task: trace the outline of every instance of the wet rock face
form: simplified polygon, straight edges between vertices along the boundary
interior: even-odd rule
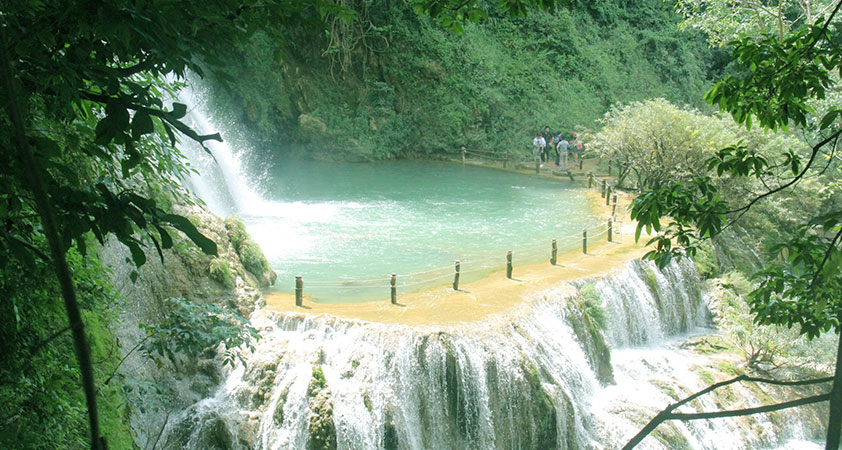
[[[315,366],[312,373],[312,377],[307,392],[309,399],[310,412],[309,429],[310,437],[308,445],[308,450],[333,450],[337,449],[336,431],[334,423],[333,410],[333,405],[330,391],[327,387],[323,372],[321,366]]]
[[[259,288],[261,280],[270,281],[271,275],[262,272],[259,279],[246,270],[223,221],[208,211],[197,206],[175,208],[175,212],[188,218],[202,233],[217,244],[218,254],[215,258],[204,254],[184,236],[173,233],[174,247],[163,251],[163,262],[151,245],[147,255],[147,262],[139,271],[137,281],[131,282],[130,273],[134,270],[128,249],[115,241],[108,241],[101,251],[104,265],[110,269],[112,283],[126,301],[121,304],[119,327],[114,330],[125,354],[147,336],[137,324],[155,324],[163,320],[167,313],[165,298],[183,298],[199,304],[218,303],[245,318],[264,304]],[[140,352],[136,351],[128,356],[122,367],[127,377],[139,378],[140,382],[155,385],[155,390],[166,394],[144,395],[142,406],[131,412],[133,428],[137,431],[138,443],[154,440],[166,420],[166,414],[177,415],[179,410],[171,405],[190,405],[213,394],[223,377],[221,361],[212,354],[196,359],[180,358],[178,365],[165,361],[159,366]],[[216,425],[207,423],[208,431],[212,435]]]
[[[173,424],[165,442],[161,442],[164,449],[199,448],[225,450],[232,450],[241,448],[237,440],[221,417],[212,414],[203,416],[194,413],[185,415]]]

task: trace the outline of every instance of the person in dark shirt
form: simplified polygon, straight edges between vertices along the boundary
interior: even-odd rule
[[[551,141],[552,134],[550,130],[549,126],[546,126],[541,134],[547,144]],[[547,147],[545,147],[543,152],[542,153],[542,162],[548,160],[549,158],[549,151]]]

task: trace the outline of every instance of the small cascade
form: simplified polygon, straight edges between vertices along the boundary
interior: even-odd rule
[[[198,173],[192,173],[185,183],[190,190],[205,202],[209,209],[222,218],[234,213],[242,214],[257,213],[263,210],[264,203],[246,172],[242,160],[242,152],[234,150],[228,141],[206,140],[204,144],[207,150],[198,143],[183,136],[180,148],[191,165]],[[176,100],[187,105],[187,114],[182,120],[201,136],[219,132],[220,128],[207,114],[203,97],[194,87],[188,86],[180,91]]]
[[[604,300],[609,319],[606,336],[609,345],[613,348],[644,345],[659,342],[670,336],[686,332],[699,327],[711,326],[710,316],[701,294],[698,275],[692,262],[688,259],[684,259],[679,263],[673,262],[663,271],[658,270],[654,262],[634,261],[629,264],[628,270],[615,276],[605,278],[596,282],[596,287]]]
[[[569,326],[565,325],[559,301],[547,301],[538,305],[516,324],[496,323],[454,330],[421,330],[410,327],[352,323],[331,318],[272,317],[259,313],[252,321],[266,333],[246,366],[234,370],[215,398],[206,400],[192,410],[186,423],[202,425],[180,440],[176,446],[207,442],[209,433],[216,434],[224,424],[232,437],[225,442],[240,441],[242,448],[253,447],[271,449],[306,448],[318,435],[316,410],[333,423],[330,429],[339,448],[411,448],[415,449],[514,448],[554,448],[566,442],[577,445],[592,441],[586,415],[577,399],[586,397],[598,384]],[[324,382],[320,394],[312,395],[323,374]],[[240,421],[233,424],[228,418],[242,413]]]
[[[583,340],[582,313],[564,289],[553,288],[508,316],[459,327],[430,327],[376,324],[319,316],[257,312],[250,319],[263,336],[244,364],[234,367],[214,396],[201,401],[172,422],[166,431],[167,448],[350,449],[617,449],[660,409],[675,400],[676,393],[689,393],[708,385],[691,369],[704,357],[681,351],[674,345],[684,333],[709,322],[694,267],[689,263],[674,263],[662,272],[649,263],[633,262],[622,272],[591,282],[600,294],[608,321],[605,334],[611,353],[594,355],[599,336]],[[760,418],[749,428],[732,419],[671,424],[656,438],[648,438],[640,448],[669,449],[775,448],[788,442],[755,434],[771,426]],[[795,440],[805,435],[798,420],[792,420],[790,432]],[[609,381],[602,373],[598,360],[614,369]],[[712,399],[701,399],[699,407],[716,409]],[[748,391],[741,393],[749,404],[759,404]]]

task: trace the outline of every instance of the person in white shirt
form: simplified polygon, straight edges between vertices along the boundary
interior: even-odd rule
[[[543,150],[546,145],[546,142],[541,135],[537,135],[533,140],[533,156],[536,163],[540,164],[541,162]]]
[[[570,147],[570,143],[562,136],[556,147],[556,151],[558,156],[557,163],[561,170],[567,170],[568,160],[568,154]]]

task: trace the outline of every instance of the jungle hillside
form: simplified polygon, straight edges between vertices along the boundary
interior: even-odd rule
[[[703,95],[717,77],[721,76],[729,59],[728,51],[710,46],[702,32],[678,29],[681,19],[670,2],[658,0],[617,0],[578,3],[553,10],[529,10],[524,17],[496,15],[477,23],[458,23],[455,30],[428,16],[417,14],[408,3],[384,0],[360,0],[341,3],[355,13],[350,21],[335,19],[322,28],[294,24],[284,28],[281,41],[260,32],[226,56],[226,73],[212,78],[215,113],[241,125],[250,140],[265,153],[325,160],[367,160],[452,155],[462,146],[494,153],[521,150],[528,155],[534,134],[548,125],[554,131],[594,130],[611,105],[662,97],[676,104],[705,108]]]

